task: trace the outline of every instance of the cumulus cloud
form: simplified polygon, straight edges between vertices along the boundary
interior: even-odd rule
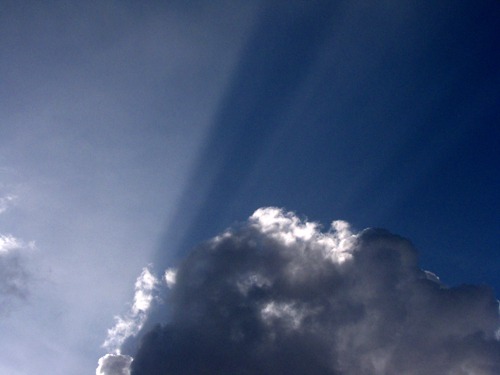
[[[117,354],[107,354],[99,359],[98,366],[96,370],[96,375],[130,375],[130,366],[132,359],[130,356]]]
[[[247,222],[235,229],[229,230],[196,248],[177,269],[168,302],[173,310],[167,321],[146,333],[131,365],[132,375],[177,374],[315,374],[370,375],[414,374],[429,375],[458,374],[491,375],[500,373],[500,343],[495,336],[499,323],[498,304],[491,289],[481,286],[445,287],[434,274],[418,269],[416,250],[408,240],[383,230],[367,229],[355,234],[346,222],[337,221],[324,233],[318,224],[299,219],[296,215],[276,208],[264,208],[256,211]]]

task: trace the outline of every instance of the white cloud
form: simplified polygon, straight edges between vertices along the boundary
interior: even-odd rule
[[[16,250],[22,247],[22,242],[13,236],[11,235],[0,235],[0,253],[7,253],[13,250]]]
[[[318,226],[316,223],[302,222],[292,213],[284,213],[280,209],[272,207],[258,209],[250,218],[250,221],[262,232],[270,235],[288,245],[300,241],[309,241],[312,237],[316,235]]]
[[[120,348],[127,338],[136,335],[142,327],[146,319],[148,310],[151,306],[154,297],[153,295],[159,281],[156,278],[146,266],[137,279],[135,285],[135,291],[133,303],[130,311],[124,317],[118,316],[114,318],[116,322],[114,327],[108,330],[107,337],[103,345],[107,350],[116,354],[120,354]]]
[[[158,283],[156,277],[152,274],[148,268],[144,268],[141,274],[137,279],[135,285],[135,292],[134,301],[132,309],[132,314],[135,316],[144,313],[150,308],[153,297],[153,291]]]
[[[194,250],[177,269],[169,305],[170,312],[164,323],[145,334],[131,367],[134,374],[168,373],[172,375],[191,373],[222,374],[292,373],[296,375],[379,375],[414,374],[437,375],[447,374],[492,375],[500,373],[499,311],[492,290],[481,286],[445,287],[433,273],[418,268],[416,251],[408,240],[380,229],[368,229],[354,234],[346,222],[334,221],[329,232],[321,232],[319,224],[300,220],[295,214],[275,208],[262,208],[253,213],[247,224],[226,232]]]
[[[126,355],[112,354],[107,354],[100,358],[98,362],[98,366],[96,370],[96,375],[130,375],[130,365],[132,361],[132,357]]]
[[[35,249],[35,242],[31,241],[27,243],[24,241],[9,234],[4,235],[0,233],[0,254],[5,254],[14,251],[25,249]]]
[[[172,268],[168,268],[165,272],[164,277],[165,282],[168,288],[172,288],[175,285],[176,281],[176,275],[177,271],[176,270]]]
[[[249,219],[250,225],[257,229],[262,233],[275,239],[287,246],[297,245],[302,248],[312,245],[317,252],[337,263],[341,263],[351,257],[352,244],[355,238],[348,223],[340,220],[332,222],[331,231],[327,233],[320,232],[320,225],[314,222],[302,221],[292,212],[287,212],[275,207],[259,208]]]

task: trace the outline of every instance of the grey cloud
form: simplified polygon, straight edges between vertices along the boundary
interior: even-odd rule
[[[322,374],[363,375],[420,374],[424,375],[460,374],[491,375],[500,373],[500,343],[497,336],[500,324],[498,304],[491,289],[483,286],[463,286],[447,288],[429,273],[419,269],[416,251],[408,240],[383,230],[371,228],[354,234],[346,222],[333,222],[330,231],[322,232],[318,224],[300,220],[296,215],[273,208],[257,210],[247,222],[216,237],[193,250],[177,270],[175,283],[169,292],[171,315],[166,324],[157,326],[146,334],[131,366],[133,375],[176,374]]]
[[[9,309],[13,301],[23,299],[28,295],[29,286],[29,282],[31,278],[28,270],[26,250],[34,247],[34,243],[27,243],[11,235],[6,235],[0,234],[0,312],[4,313]]]

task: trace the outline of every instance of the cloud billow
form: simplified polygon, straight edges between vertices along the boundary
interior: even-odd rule
[[[300,220],[296,215],[276,208],[263,208],[256,211],[247,222],[216,237],[195,249],[179,267],[171,286],[169,303],[172,313],[167,324],[157,326],[145,335],[131,366],[131,375],[180,374],[306,374],[310,375],[417,374],[427,375],[460,374],[500,374],[499,309],[491,289],[480,286],[464,286],[448,288],[441,284],[435,275],[418,268],[416,251],[408,240],[383,230],[371,229],[353,233],[346,222],[336,221],[328,232],[322,232],[318,224]]]
[[[130,363],[132,362],[132,358],[130,356],[117,354],[107,354],[100,358],[98,362],[98,367],[96,370],[96,375],[130,375]]]

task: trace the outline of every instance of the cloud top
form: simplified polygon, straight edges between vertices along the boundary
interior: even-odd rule
[[[133,375],[154,374],[299,374],[386,375],[411,373],[431,375],[454,374],[500,374],[500,343],[495,336],[499,323],[498,303],[490,289],[479,286],[463,286],[446,289],[437,277],[418,268],[416,251],[408,240],[384,230],[368,229],[355,234],[344,221],[335,221],[329,231],[322,232],[319,224],[299,219],[295,214],[275,208],[264,208],[256,211],[247,222],[216,237],[194,249],[178,269],[170,289],[172,314],[167,322],[146,334],[131,366]]]
[[[132,361],[131,357],[126,355],[112,354],[107,354],[99,359],[98,363],[98,367],[96,370],[96,375],[130,375],[130,365]]]

